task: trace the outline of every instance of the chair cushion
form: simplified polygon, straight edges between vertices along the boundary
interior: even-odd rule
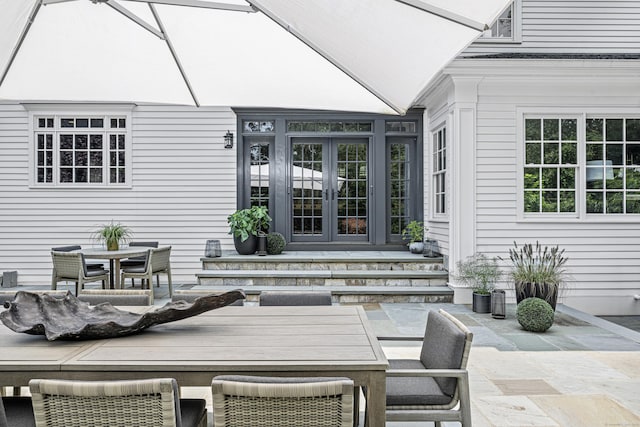
[[[264,306],[294,306],[299,305],[304,306],[327,305],[332,305],[332,299],[331,292],[315,292],[293,291],[289,292],[265,291],[260,293],[259,305]]]
[[[123,268],[122,271],[129,273],[141,273],[139,274],[145,273],[144,263],[141,265],[131,266]]]
[[[6,417],[8,422],[8,426],[15,427],[35,427],[35,419],[33,413],[32,400],[28,397],[4,397],[0,399],[0,406],[4,406]],[[2,414],[0,411],[0,425],[2,425]]]
[[[441,314],[435,311],[430,311],[428,317],[426,329],[420,359],[425,368],[430,369],[458,369],[461,367],[466,337],[465,333],[458,328],[454,323]],[[449,396],[453,396],[457,382],[456,378],[449,378],[439,377],[436,381],[444,393]]]
[[[182,427],[197,427],[204,415],[206,418],[206,401],[203,399],[180,399],[180,409],[181,413]]]
[[[144,266],[145,261],[145,257],[143,255],[142,257],[138,257],[130,258],[123,260],[120,263],[121,267],[142,266]]]
[[[104,275],[108,273],[108,271],[100,269],[101,270],[97,270],[89,270],[86,272],[86,276],[89,277],[94,277]]]
[[[444,394],[433,377],[387,377],[386,392],[386,402],[387,406],[402,405],[422,406],[429,405],[445,405],[451,401],[451,397]],[[425,369],[420,360],[389,360],[390,369]]]

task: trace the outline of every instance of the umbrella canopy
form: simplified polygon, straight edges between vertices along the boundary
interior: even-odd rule
[[[403,113],[409,108],[435,74],[479,35],[510,1],[506,0],[431,0],[429,4],[419,0],[233,0],[224,4],[207,0],[0,0],[0,98],[24,100],[62,101],[115,101],[258,107],[308,108]]]

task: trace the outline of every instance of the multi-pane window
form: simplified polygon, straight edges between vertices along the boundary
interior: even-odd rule
[[[603,117],[590,115],[583,119],[555,117],[524,118],[524,133],[523,203],[525,213],[574,213],[590,215],[625,214],[640,214],[640,117]]]
[[[500,15],[496,20],[483,34],[479,41],[493,40],[498,41],[509,41],[515,39],[516,9],[516,0],[505,10]]]
[[[577,142],[577,120],[572,118],[526,118],[525,123],[525,163],[523,180],[524,184],[524,212],[529,213],[555,213],[576,212],[576,178],[578,169]]]
[[[634,118],[587,118],[585,126],[586,132],[586,211],[589,214],[640,214],[640,119]]]
[[[127,163],[126,154],[128,134],[126,117],[94,116],[53,115],[35,117],[35,184],[66,185],[98,185],[125,184]]]
[[[432,175],[433,179],[434,213],[439,214],[446,214],[446,171],[447,167],[446,148],[446,128],[443,127],[433,134],[433,149],[432,153],[433,171]]]

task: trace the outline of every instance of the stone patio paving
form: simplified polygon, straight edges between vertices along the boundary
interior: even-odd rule
[[[515,305],[507,305],[507,319],[493,319],[490,314],[474,314],[469,306],[448,304],[404,303],[366,305],[365,309],[378,335],[388,335],[423,336],[428,310],[443,308],[461,320],[475,335],[469,363],[473,425],[477,427],[521,427],[526,426],[559,427],[640,427],[640,333],[561,305],[557,309],[555,324],[545,333],[539,334],[523,331],[515,318]],[[389,358],[417,357],[420,349],[418,342],[384,342],[384,350]],[[184,388],[184,395],[188,397],[206,397],[210,402],[210,390],[206,388]],[[166,285],[156,289],[156,305],[164,305],[168,300]],[[433,426],[433,423],[411,423],[389,422],[388,427]],[[442,423],[446,427],[458,426],[458,423]]]

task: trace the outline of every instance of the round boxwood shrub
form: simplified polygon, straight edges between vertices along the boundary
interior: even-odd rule
[[[267,235],[267,253],[270,255],[274,255],[281,254],[284,249],[286,245],[286,241],[284,237],[281,233],[276,232],[272,232]]]
[[[544,332],[552,326],[554,319],[554,311],[550,304],[541,298],[532,297],[522,300],[517,306],[516,316],[519,323],[525,330],[535,332]]]

